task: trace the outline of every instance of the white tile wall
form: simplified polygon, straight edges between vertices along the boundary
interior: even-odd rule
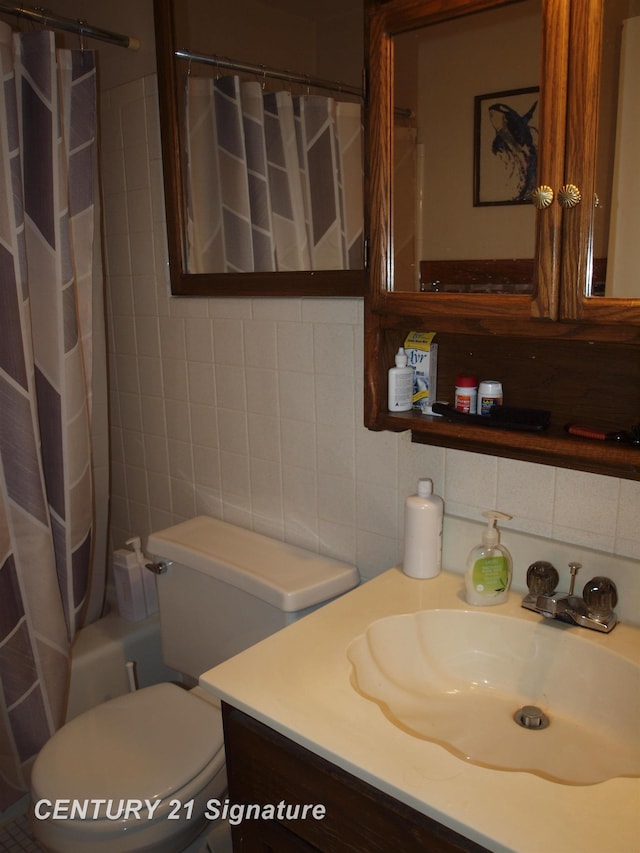
[[[106,92],[103,101],[102,166],[107,257],[112,436],[112,539],[116,548],[131,534],[142,535],[202,511],[358,564],[365,578],[401,561],[403,504],[419,476],[431,476],[445,501],[447,516],[477,519],[483,509],[498,508],[513,515],[512,530],[638,560],[640,553],[640,483],[463,452],[411,444],[408,434],[371,433],[362,427],[362,366],[363,316],[361,300],[315,299],[173,299],[169,297],[155,76]]]

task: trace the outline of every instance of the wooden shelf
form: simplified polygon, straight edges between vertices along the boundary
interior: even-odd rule
[[[433,399],[452,402],[456,373],[467,370],[482,379],[489,378],[503,381],[505,405],[550,410],[552,426],[542,433],[523,432],[451,422],[439,417],[422,415],[417,412],[391,413],[387,411],[386,376],[398,347],[403,344],[408,331],[421,326],[379,327],[366,338],[367,372],[365,387],[365,424],[372,430],[410,431],[415,442],[517,459],[636,480],[640,479],[640,447],[590,440],[568,435],[563,426],[571,422],[607,430],[628,430],[640,421],[640,351],[633,345],[590,340],[542,339],[501,335],[443,332],[435,323],[421,330],[436,330],[435,341],[438,345],[438,380]]]
[[[398,432],[410,430],[414,442],[564,467],[631,479],[640,480],[640,447],[584,439],[568,435],[561,427],[551,425],[547,431],[537,432],[511,431],[493,427],[486,427],[449,422],[445,418],[409,412],[381,414],[374,428]]]

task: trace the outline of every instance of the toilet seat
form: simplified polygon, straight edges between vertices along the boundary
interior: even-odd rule
[[[109,811],[113,818],[121,801],[160,801],[150,820],[145,809],[142,819],[111,819],[105,815],[106,804],[100,807],[96,818],[92,801],[89,806],[90,819],[32,819],[35,836],[50,849],[109,850],[139,849],[143,847],[172,850],[182,848],[171,843],[171,837],[186,833],[192,836],[197,825],[203,822],[207,798],[219,796],[226,786],[221,712],[218,708],[179,686],[165,683],[151,686],[106,702],[77,717],[61,728],[42,749],[34,765],[32,775],[32,797],[34,802],[68,800],[83,803],[100,799],[114,802]],[[194,800],[191,822],[186,820],[186,813],[177,812],[180,819],[169,819],[170,811],[176,812],[176,801],[184,805]]]

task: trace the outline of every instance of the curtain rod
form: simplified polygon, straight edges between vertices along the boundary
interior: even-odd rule
[[[34,22],[57,29],[78,34],[82,37],[87,37],[103,41],[133,50],[137,50],[141,46],[138,39],[91,26],[84,21],[79,19],[75,20],[58,16],[41,7],[29,7],[22,4],[7,3],[0,0],[0,12],[28,19]]]
[[[174,51],[176,57],[200,63],[276,79],[303,84],[315,88],[327,89],[334,92],[344,93],[363,98],[363,93],[362,89],[334,81],[312,77],[311,76],[254,64],[237,62],[224,57],[197,53],[184,49],[178,49]]]

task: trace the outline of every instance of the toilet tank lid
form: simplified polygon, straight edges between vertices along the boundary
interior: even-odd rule
[[[155,557],[179,563],[229,584],[261,599],[284,611],[293,612],[322,603],[359,585],[359,575],[356,567],[208,516],[200,516],[190,520],[151,534],[147,543],[147,551]]]

